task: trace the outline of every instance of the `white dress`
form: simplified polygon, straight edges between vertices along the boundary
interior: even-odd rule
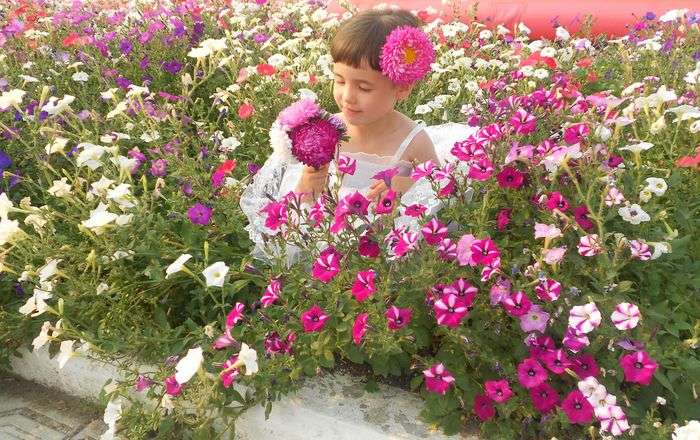
[[[372,176],[381,171],[398,166],[400,175],[407,176],[411,173],[411,163],[401,159],[406,149],[413,139],[421,130],[425,130],[433,143],[436,153],[442,164],[456,159],[450,152],[455,142],[464,140],[478,130],[465,124],[449,123],[433,126],[427,126],[421,121],[417,121],[417,125],[402,142],[393,156],[382,156],[359,152],[347,152],[341,153],[356,160],[357,164],[355,174],[342,177],[340,196],[359,191],[365,194],[373,182]],[[255,245],[251,256],[265,260],[269,259],[271,250],[265,249],[263,235],[275,235],[276,233],[265,226],[265,216],[259,212],[271,201],[277,200],[295,189],[299,181],[303,168],[303,164],[282,159],[273,154],[268,159],[241,196],[240,205],[250,222],[246,229]],[[433,214],[440,208],[440,202],[436,197],[430,184],[426,179],[422,179],[411,187],[401,198],[401,203],[405,205],[420,203],[428,208],[425,214]],[[418,230],[417,219],[407,216],[399,216],[395,222],[397,226],[404,225],[413,230]],[[335,162],[330,162],[329,173],[331,180],[337,177]]]

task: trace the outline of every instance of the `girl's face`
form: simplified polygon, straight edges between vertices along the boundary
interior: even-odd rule
[[[381,73],[371,68],[365,60],[359,69],[343,63],[336,62],[333,67],[334,75],[333,92],[334,98],[346,121],[353,125],[363,125],[371,123],[386,116],[394,109],[396,102],[408,96],[410,89],[405,87],[399,87]]]

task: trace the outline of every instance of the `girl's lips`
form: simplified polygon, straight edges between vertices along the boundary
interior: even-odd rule
[[[351,114],[355,114],[360,113],[360,111],[348,109],[349,108],[344,108],[344,112]]]

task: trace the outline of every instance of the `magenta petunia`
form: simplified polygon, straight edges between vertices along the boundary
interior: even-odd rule
[[[368,329],[367,323],[369,314],[365,313],[360,313],[356,318],[353,325],[352,332],[353,342],[358,346],[361,344],[362,340]]]
[[[535,288],[535,292],[538,298],[543,301],[551,302],[559,298],[561,291],[561,284],[554,280],[550,279],[546,279],[540,282]]]
[[[278,279],[272,279],[266,288],[261,298],[261,303],[264,308],[268,307],[275,303],[280,297],[281,287],[281,281]]]
[[[393,305],[385,312],[388,328],[392,330],[397,330],[409,324],[411,320],[412,316],[412,312],[410,308],[399,308]]]
[[[571,369],[578,375],[580,379],[584,379],[588,377],[596,377],[600,374],[600,370],[595,359],[591,355],[585,354],[580,354],[582,355],[575,356],[571,358]]]
[[[582,424],[588,424],[593,420],[594,412],[594,408],[580,390],[575,390],[570,393],[567,396],[563,401],[561,405],[563,411],[567,416],[571,423]]]
[[[368,208],[371,201],[368,199],[358,191],[356,191],[352,194],[350,194],[344,198],[342,202],[346,205],[349,214],[364,215],[368,215]]]
[[[549,194],[545,203],[545,206],[551,210],[557,210],[561,212],[565,212],[569,209],[570,205],[567,199],[560,193],[560,192],[556,191]]]
[[[189,208],[187,213],[190,220],[193,224],[204,225],[208,225],[212,215],[213,209],[201,203],[197,202],[193,206]]]
[[[243,312],[245,306],[243,303],[237,302],[232,309],[228,314],[226,318],[226,329],[229,330],[235,326],[236,324],[244,319]]]
[[[484,385],[485,394],[493,401],[499,403],[503,403],[509,400],[514,394],[509,385],[508,381],[505,379],[498,380],[486,381]]]
[[[316,201],[313,206],[309,209],[309,213],[308,218],[312,226],[316,227],[320,226],[326,215],[325,206],[326,208],[325,199],[322,194]]]
[[[455,380],[451,373],[446,369],[442,363],[432,365],[429,369],[423,371],[427,390],[431,392],[443,395],[446,394],[447,390],[452,386]]]
[[[281,226],[286,224],[288,219],[287,208],[287,204],[283,201],[272,201],[265,206],[261,211],[261,213],[266,213],[267,215],[265,222],[265,226],[270,229],[275,230],[279,229]]]
[[[312,267],[312,276],[322,282],[327,283],[331,281],[340,271],[340,259],[341,255],[336,251],[334,247],[330,246],[323,251],[315,261]]]
[[[620,359],[620,365],[624,372],[625,381],[635,383],[642,385],[649,385],[655,372],[658,367],[658,363],[651,358],[646,351],[638,351],[622,356]]]
[[[417,181],[423,178],[428,178],[432,176],[433,172],[437,167],[434,161],[429,160],[425,162],[417,165],[416,165],[410,176],[412,180]]]
[[[547,383],[542,383],[529,389],[531,399],[535,408],[540,412],[544,414],[550,412],[558,405],[560,398],[555,389]]]
[[[220,374],[220,378],[224,387],[228,389],[233,383],[240,375],[240,369],[234,366],[238,359],[239,358],[235,355],[227,359],[223,365]]]
[[[585,333],[582,333],[572,327],[568,327],[566,331],[562,342],[565,347],[572,352],[575,353],[579,352],[582,349],[590,344],[589,340]]]
[[[313,99],[301,99],[281,111],[278,116],[278,121],[284,130],[287,131],[291,130],[319,115],[321,108]]]
[[[411,251],[417,248],[418,246],[419,235],[415,232],[408,231],[401,234],[397,243],[394,249],[394,254],[398,257],[402,257]]]
[[[352,294],[358,302],[362,302],[368,298],[372,294],[376,291],[375,282],[376,274],[375,270],[359,271],[352,287]]]
[[[574,214],[575,220],[582,229],[586,231],[590,230],[594,227],[594,223],[593,223],[588,216],[589,212],[587,205],[580,205],[572,209],[572,213]]]
[[[533,388],[543,383],[547,380],[548,376],[547,372],[536,359],[530,358],[526,358],[517,366],[518,377],[519,383],[525,388]]]
[[[484,181],[489,179],[492,175],[494,170],[493,164],[487,157],[483,157],[476,161],[471,164],[469,169],[468,176],[472,179],[480,181]]]
[[[320,331],[324,326],[329,317],[318,305],[313,305],[310,309],[302,313],[300,319],[305,332],[307,333]]]
[[[174,397],[180,395],[183,389],[183,385],[178,383],[176,379],[174,374],[165,379],[164,383],[166,392],[169,395]]]
[[[371,258],[375,258],[379,255],[381,250],[378,243],[366,235],[360,237],[358,245],[358,253],[363,257]]]
[[[441,325],[454,328],[460,325],[461,322],[468,313],[468,307],[454,294],[447,293],[442,295],[440,299],[435,302],[433,308],[438,325]]]
[[[472,285],[466,280],[462,278],[459,278],[449,285],[444,287],[443,294],[452,294],[456,296],[459,300],[459,302],[467,307],[471,307],[478,292],[478,289]]]
[[[471,252],[472,252],[471,257],[476,264],[488,265],[500,256],[500,252],[494,241],[487,237],[488,238],[473,241],[470,248]]]
[[[532,333],[526,338],[525,342],[529,349],[530,356],[538,360],[543,354],[556,349],[555,341],[549,336],[541,334],[539,335]]]
[[[457,255],[457,244],[453,242],[450,238],[446,238],[441,240],[437,248],[439,254],[442,259],[446,261],[451,261],[456,259]]]
[[[421,231],[426,242],[431,245],[435,245],[437,244],[448,235],[448,230],[446,226],[435,218],[433,218],[422,227]]]
[[[531,133],[535,131],[537,123],[537,118],[533,115],[529,113],[525,110],[521,108],[516,111],[509,121],[510,125],[513,127],[515,134],[522,135],[526,135]]]
[[[583,123],[578,123],[570,126],[564,131],[564,135],[563,137],[566,142],[571,145],[580,142],[590,134],[590,130],[587,124]]]
[[[408,216],[416,218],[421,216],[422,215],[427,211],[427,207],[425,205],[419,204],[414,204],[407,206],[404,211],[404,214]]]
[[[374,212],[379,215],[386,214],[391,214],[391,213],[396,205],[396,201],[398,193],[394,190],[390,189],[378,200],[374,208]]]
[[[337,165],[337,169],[342,173],[350,175],[354,175],[357,165],[357,161],[349,156],[340,154],[338,158]]]
[[[380,65],[382,73],[397,85],[412,85],[424,77],[431,69],[431,65],[435,59],[435,50],[428,36],[418,28],[411,26],[402,26],[394,29],[387,37],[380,56]]]
[[[343,134],[335,125],[326,119],[316,117],[292,129],[289,135],[292,145],[292,154],[302,163],[317,169],[331,162],[333,159]]]
[[[501,303],[504,307],[509,315],[516,317],[524,316],[530,309],[532,305],[531,301],[526,294],[522,291],[515,291],[502,300]]]
[[[504,208],[499,211],[496,218],[497,223],[497,227],[499,231],[504,231],[507,226],[510,223],[512,210],[511,208]]]
[[[571,362],[563,349],[556,349],[558,350],[549,351],[541,355],[539,358],[551,372],[560,375],[564,373],[566,369],[571,367]]]
[[[494,407],[493,402],[490,398],[483,394],[477,394],[474,399],[473,406],[474,412],[481,421],[486,421],[494,417],[496,412]]]

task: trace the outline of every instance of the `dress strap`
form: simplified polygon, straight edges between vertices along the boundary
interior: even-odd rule
[[[418,121],[416,125],[407,136],[400,145],[392,158],[392,162],[396,162],[400,160],[409,144],[410,144],[416,135],[424,128],[425,124],[423,121]]]

